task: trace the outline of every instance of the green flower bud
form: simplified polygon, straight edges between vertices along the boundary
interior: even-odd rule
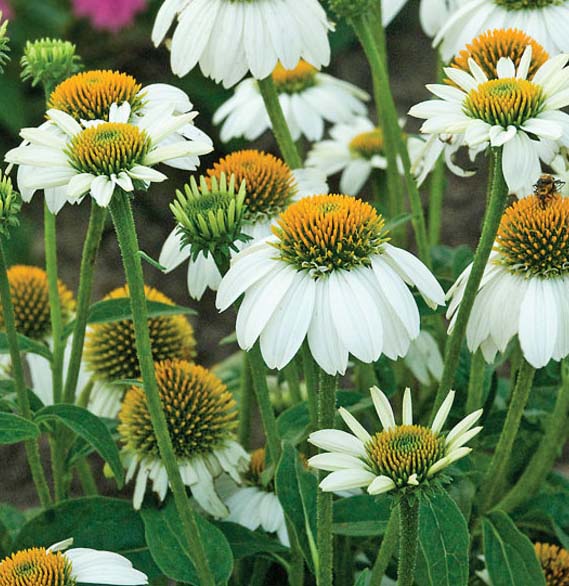
[[[30,80],[33,87],[41,84],[48,93],[61,82],[82,69],[81,59],[76,53],[76,46],[69,42],[58,39],[43,38],[39,40],[27,42],[21,62],[22,71],[21,76],[24,81]]]
[[[16,228],[19,224],[19,213],[21,209],[22,201],[19,193],[14,190],[11,179],[0,171],[0,235],[3,237],[9,237],[9,232],[11,228]]]
[[[219,265],[220,258],[225,265],[229,262],[231,250],[237,251],[236,242],[245,242],[250,238],[241,232],[243,217],[245,210],[244,202],[246,195],[245,180],[236,193],[234,174],[228,182],[224,172],[218,178],[214,176],[210,178],[200,177],[199,187],[194,177],[184,187],[184,191],[177,190],[176,194],[177,198],[170,206],[177,222],[183,245],[191,247],[192,258],[196,258],[201,251],[206,257],[211,253]]]
[[[0,10],[0,73],[3,73],[4,67],[9,60],[10,59],[9,54],[10,50],[9,43],[9,38],[7,34],[8,20],[3,20],[3,16]]]
[[[371,6],[371,0],[329,0],[329,6],[340,18],[351,19],[362,15],[368,12]]]

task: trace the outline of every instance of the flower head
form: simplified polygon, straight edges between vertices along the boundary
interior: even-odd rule
[[[231,175],[228,185],[226,173],[221,173],[219,180],[214,176],[207,182],[205,177],[201,176],[199,188],[194,177],[190,178],[190,184],[186,184],[183,194],[179,189],[176,193],[177,198],[171,205],[171,209],[178,224],[183,246],[191,247],[193,260],[201,253],[207,257],[209,253],[215,256],[219,255],[228,260],[231,254],[231,250],[238,251],[236,243],[246,241],[247,237],[241,230],[243,216],[245,212],[244,201],[246,197],[244,180],[238,191],[235,190],[235,176]]]
[[[73,586],[77,583],[102,583],[110,585],[128,585],[137,586],[149,583],[146,575],[132,567],[132,563],[119,554],[91,549],[81,548],[65,550],[72,544],[73,538],[53,545],[49,548],[39,547],[18,551],[0,561],[0,586]]]
[[[163,181],[168,177],[152,168],[161,161],[177,166],[177,161],[182,159],[184,168],[188,157],[204,154],[212,150],[211,143],[188,140],[174,134],[188,126],[195,114],[174,115],[172,106],[159,112],[151,108],[135,124],[130,121],[131,104],[125,102],[122,108],[112,108],[108,121],[96,121],[84,127],[68,114],[62,111],[52,109],[48,111],[49,123],[39,128],[24,129],[20,133],[26,142],[6,154],[6,161],[19,165],[18,182],[24,201],[29,201],[37,189],[46,189],[46,200],[49,208],[56,214],[66,202],[76,203],[89,193],[101,207],[107,207],[116,189],[131,193],[138,189],[147,189],[151,183]]]
[[[233,439],[237,423],[236,404],[231,394],[216,376],[204,368],[182,360],[166,360],[155,364],[157,383],[167,420],[169,432],[182,475],[199,504],[214,515],[225,516],[227,512],[214,490],[213,479],[225,471],[239,482],[239,473],[246,469],[249,457]],[[163,501],[168,487],[167,473],[160,460],[158,445],[152,426],[145,393],[141,387],[134,386],[127,391],[119,416],[120,423],[118,429],[123,445],[123,453],[129,464],[128,477],[132,477],[139,465],[134,498],[135,509],[140,507],[148,477],[153,481],[153,487]]]
[[[16,330],[23,335],[36,340],[46,340],[51,334],[51,325],[49,295],[47,273],[38,267],[22,265],[14,265],[8,269],[8,277],[16,323]],[[60,280],[58,286],[59,298],[64,322],[69,321],[75,308],[75,301],[71,292]],[[3,311],[0,304],[0,330],[4,329],[4,322]]]
[[[316,431],[309,436],[309,442],[328,452],[309,458],[309,466],[331,472],[320,484],[320,488],[325,491],[347,490],[360,487],[365,488],[369,494],[375,495],[398,489],[413,488],[426,482],[455,461],[468,455],[472,450],[464,445],[481,431],[482,427],[473,427],[482,414],[482,410],[474,412],[461,421],[446,435],[441,432],[450,411],[454,398],[454,391],[450,392],[439,410],[430,428],[413,424],[411,391],[407,388],[404,395],[402,425],[396,425],[392,408],[386,396],[375,386],[370,390],[373,403],[383,429],[375,434],[369,434],[347,410],[340,408],[339,413],[352,434],[334,429]]]
[[[492,255],[486,269],[467,327],[467,343],[472,352],[480,347],[488,362],[492,361],[497,351],[504,352],[510,339],[517,334],[525,359],[536,368],[544,367],[550,359],[559,360],[569,354],[569,344],[564,334],[565,326],[569,317],[566,310],[568,302],[566,291],[569,274],[569,201],[554,193],[547,197],[540,195],[532,195],[518,201],[506,210],[501,222]],[[471,267],[469,265],[447,294],[451,301],[448,312],[452,329]]]
[[[255,79],[264,79],[269,76],[279,61],[288,69],[294,68],[301,58],[317,68],[327,65],[330,59],[330,48],[327,36],[330,25],[327,20],[325,12],[316,0],[305,0],[301,6],[294,0],[165,0],[158,13],[152,34],[152,39],[156,46],[161,43],[175,20],[177,25],[173,35],[171,49],[171,68],[176,75],[184,76],[199,63],[202,72],[227,88],[240,81],[249,70]],[[225,26],[231,27],[232,34],[220,33]],[[210,59],[209,55],[223,55],[223,58]]]
[[[348,123],[356,117],[365,115],[367,110],[365,103],[369,98],[368,94],[354,85],[320,72],[302,59],[293,69],[287,69],[279,63],[271,74],[278,94],[280,103],[294,140],[304,136],[310,141],[322,140],[325,122],[337,123]],[[221,129],[221,138],[223,142],[242,136],[249,140],[255,140],[272,126],[257,82],[252,79],[246,79],[237,86],[233,96],[221,106],[214,116],[214,124],[224,123]]]
[[[21,208],[21,197],[13,188],[12,182],[9,176],[3,174],[0,169],[0,234],[4,237],[9,237],[11,229],[19,225],[19,215]]]
[[[569,581],[569,553],[567,550],[555,545],[543,543],[536,543],[535,548],[536,554],[545,575],[546,586],[565,586]]]
[[[21,59],[22,77],[24,81],[31,80],[32,87],[41,84],[50,89],[56,84],[77,72],[82,68],[81,59],[76,53],[76,47],[73,43],[57,39],[44,38],[34,41],[28,41],[24,50],[24,54]]]
[[[146,0],[73,0],[72,4],[75,14],[79,17],[84,17],[88,18],[95,29],[116,32],[133,24],[137,14],[145,10],[147,5]]]
[[[410,254],[389,244],[382,217],[367,203],[346,195],[321,195],[304,198],[293,204],[279,217],[272,236],[251,246],[235,257],[219,288],[216,304],[220,310],[225,310],[244,294],[239,310],[236,327],[238,342],[243,349],[250,349],[259,337],[262,354],[270,368],[282,368],[291,360],[306,337],[313,356],[322,368],[331,374],[345,372],[349,352],[364,362],[376,361],[382,352],[391,357],[404,356],[411,340],[419,335],[419,317],[416,302],[404,283],[415,283],[431,307],[442,303],[444,295],[439,285],[423,264]]]
[[[451,62],[450,66],[470,73],[469,59],[473,59],[484,72],[488,79],[498,79],[497,65],[501,58],[509,58],[518,70],[527,47],[531,45],[531,59],[528,67],[527,78],[531,80],[539,68],[549,59],[549,55],[540,44],[522,30],[511,28],[507,29],[496,29],[487,31],[474,38]]]
[[[425,133],[458,135],[470,149],[484,150],[487,146],[503,147],[502,170],[510,191],[521,196],[527,194],[541,172],[540,159],[550,163],[561,146],[569,142],[564,129],[569,121],[569,115],[559,110],[569,103],[569,78],[565,69],[569,55],[560,55],[544,63],[529,80],[528,76],[532,59],[533,49],[531,44],[525,48],[517,69],[511,58],[500,58],[496,66],[496,78],[489,79],[485,72],[472,57],[468,60],[469,72],[453,67],[445,68],[448,79],[446,85],[436,84],[428,86],[429,90],[441,99],[423,102],[411,108],[410,114],[426,120],[420,130]]]

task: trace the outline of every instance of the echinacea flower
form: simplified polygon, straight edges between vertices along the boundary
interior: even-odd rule
[[[546,586],[564,586],[569,583],[569,551],[556,545],[544,543],[535,543],[535,549],[537,557],[540,563],[545,576],[545,582]]]
[[[209,177],[220,177],[223,173],[227,178],[234,177],[236,186],[240,186],[244,181],[246,193],[245,202],[246,207],[241,231],[251,238],[251,243],[271,235],[271,227],[280,213],[284,211],[292,202],[302,197],[329,191],[325,180],[318,171],[310,169],[291,170],[282,160],[270,154],[251,149],[234,152],[220,160],[206,172]],[[164,243],[159,259],[160,264],[169,272],[188,260],[187,283],[190,296],[199,300],[207,288],[216,291],[222,278],[212,256],[201,253],[195,258],[191,258],[190,246],[184,246],[179,228],[176,226]],[[238,242],[238,247],[246,247],[248,243]]]
[[[340,190],[344,193],[352,195],[358,194],[375,169],[386,169],[387,163],[384,153],[384,141],[383,132],[368,119],[363,117],[357,117],[349,123],[337,124],[329,130],[330,138],[314,144],[308,155],[306,163],[308,167],[313,167],[320,170],[328,176],[333,175],[341,171]]]
[[[536,368],[544,367],[551,359],[560,360],[569,354],[569,338],[566,334],[569,323],[569,249],[567,235],[569,231],[569,200],[555,193],[549,201],[534,195],[519,200],[506,210],[501,222],[494,248],[487,265],[474,303],[467,327],[466,336],[468,347],[472,352],[480,348],[487,362],[492,362],[497,352],[504,352],[510,340],[517,335],[525,359]],[[449,330],[453,328],[471,269],[471,264],[460,276],[447,295],[449,302],[447,317],[451,319]]]
[[[156,46],[161,43],[176,19],[177,21],[171,44],[171,68],[175,75],[183,76],[190,72],[198,63],[204,75],[227,87],[234,85],[250,71],[255,79],[264,79],[270,75],[279,61],[288,69],[293,69],[302,58],[316,68],[328,65],[330,58],[328,32],[331,28],[323,8],[317,0],[198,0],[165,0],[159,10],[152,33],[152,40]]]
[[[85,370],[92,376],[95,384],[91,392],[89,408],[96,415],[114,418],[119,411],[125,388],[116,382],[137,379],[141,376],[136,346],[133,320],[123,320],[90,325],[86,335],[84,355]],[[196,343],[192,326],[185,315],[159,315],[148,319],[153,360],[157,362],[169,359],[178,359],[191,360],[195,355]],[[174,302],[156,289],[146,286],[145,293],[147,301],[173,306]],[[130,296],[128,287],[124,286],[114,290],[105,296],[104,300],[119,299],[126,299]]]
[[[450,391],[436,415],[431,427],[413,424],[411,391],[406,389],[403,401],[402,425],[396,425],[394,414],[388,399],[376,386],[370,389],[372,400],[383,429],[372,435],[344,408],[339,408],[339,413],[351,433],[334,429],[319,430],[309,435],[309,442],[328,453],[319,454],[309,459],[309,466],[331,472],[320,484],[321,491],[330,492],[364,487],[371,496],[395,490],[417,487],[431,479],[454,462],[468,455],[473,450],[465,445],[481,431],[482,427],[473,427],[482,415],[482,410],[475,411],[456,424],[446,436],[442,431],[454,400],[455,391]]]
[[[419,335],[419,312],[415,299],[405,284],[415,284],[426,302],[433,308],[444,303],[444,292],[428,269],[413,255],[390,244],[383,219],[370,204],[345,195],[320,195],[304,198],[290,206],[279,218],[271,236],[237,254],[219,287],[215,306],[222,312],[243,296],[236,322],[237,339],[241,348],[248,351],[259,340],[263,358],[269,367],[281,369],[294,357],[305,339],[316,362],[329,374],[345,373],[349,354],[366,363],[375,362],[382,353],[393,359],[406,355],[410,341]]]
[[[411,108],[409,114],[425,120],[420,131],[427,134],[447,134],[460,136],[469,148],[482,150],[489,146],[502,148],[502,172],[511,193],[527,194],[541,173],[540,160],[549,163],[558,151],[560,146],[569,144],[569,116],[560,109],[569,104],[569,77],[565,68],[569,55],[560,55],[545,62],[529,80],[528,77],[532,60],[532,45],[527,45],[517,69],[510,58],[501,58],[496,65],[497,79],[489,79],[486,73],[471,57],[468,62],[469,72],[453,67],[444,68],[448,79],[445,84],[434,84],[426,87],[440,99],[425,101]]]
[[[293,70],[287,70],[279,63],[271,75],[279,95],[279,100],[294,140],[298,140],[303,136],[310,141],[320,141],[324,133],[325,122],[337,123],[347,123],[357,116],[365,116],[367,109],[364,102],[369,100],[369,95],[354,85],[320,72],[315,67],[301,60]],[[223,143],[241,136],[250,141],[255,140],[272,126],[257,82],[253,79],[248,79],[241,82],[236,88],[233,96],[218,109],[213,118],[214,125],[223,123],[220,136]]]
[[[566,32],[569,25],[569,6],[565,0],[541,0],[537,2],[529,2],[525,0],[467,0],[458,7],[439,31],[433,42],[435,46],[440,45],[441,56],[447,62],[465,47],[473,38],[490,29],[505,29],[510,27],[519,29],[532,37],[553,55],[569,50],[569,39]]]
[[[251,453],[248,470],[243,474],[244,483],[242,486],[237,484],[229,477],[223,476],[216,482],[216,487],[230,514],[223,521],[233,522],[243,526],[253,531],[259,528],[268,533],[275,533],[282,544],[289,546],[289,540],[284,511],[274,489],[274,485],[272,481],[266,486],[262,483],[261,476],[265,469],[265,448],[259,448]]]
[[[89,193],[102,208],[109,205],[115,190],[119,189],[131,193],[137,189],[146,189],[151,183],[164,181],[168,177],[153,168],[158,163],[171,161],[183,157],[208,153],[213,149],[209,143],[184,140],[165,145],[161,141],[177,130],[187,125],[194,114],[172,115],[170,109],[161,111],[154,109],[143,115],[136,125],[121,121],[130,104],[124,104],[115,118],[111,115],[108,122],[96,122],[85,128],[71,116],[59,110],[48,110],[47,115],[60,131],[57,135],[52,128],[41,127],[23,129],[20,134],[26,142],[6,153],[6,161],[23,166],[18,175],[18,183],[24,200],[28,202],[36,190],[44,188],[47,206],[56,214],[66,202],[78,203]]]
[[[86,548],[77,548],[67,549],[73,542],[73,538],[55,544],[48,548],[38,547],[18,551],[0,561],[0,584],[7,586],[71,586],[77,583],[94,584],[139,586],[148,584],[148,579],[145,574],[133,568],[132,564],[128,559],[117,553]]]
[[[73,0],[72,4],[74,13],[78,17],[84,17],[88,18],[95,29],[116,32],[133,24],[137,14],[143,11],[146,7],[146,0]]]
[[[215,491],[214,480],[223,473],[229,474],[236,482],[240,482],[240,474],[248,469],[249,456],[233,438],[237,422],[236,403],[231,394],[219,379],[203,367],[181,360],[168,360],[155,364],[158,387],[167,420],[168,428],[181,476],[199,505],[209,513],[218,517],[224,517],[229,513]],[[136,475],[133,502],[135,509],[140,509],[149,479],[161,502],[165,498],[168,490],[168,477],[160,456],[156,437],[152,426],[144,390],[139,386],[134,386],[127,391],[119,416],[120,423],[118,429],[123,446],[122,453],[127,471],[127,482]]]

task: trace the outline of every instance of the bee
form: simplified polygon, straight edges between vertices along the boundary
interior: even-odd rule
[[[546,174],[542,174],[534,186],[534,192],[540,203],[542,208],[545,208],[550,201],[558,194],[560,189],[565,185],[565,182],[554,178],[552,175]]]

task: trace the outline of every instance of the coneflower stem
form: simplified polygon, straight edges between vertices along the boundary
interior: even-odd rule
[[[297,147],[293,139],[282,109],[279,98],[272,76],[266,78],[257,82],[268,114],[271,122],[272,130],[284,160],[291,169],[298,169],[302,167],[302,161]]]
[[[75,466],[76,470],[83,492],[84,496],[95,496],[99,494],[98,489],[91,467],[90,463],[87,457],[84,457],[79,459]]]
[[[304,341],[302,348],[302,358],[303,362],[304,378],[307,390],[307,398],[308,408],[311,425],[311,431],[316,430],[318,422],[318,369],[313,358],[307,341]]]
[[[396,106],[391,91],[385,60],[380,53],[372,30],[367,18],[362,16],[352,19],[352,25],[369,62],[373,77],[378,85],[378,90],[382,103],[382,118],[386,141],[392,141],[400,158],[408,193],[413,225],[419,256],[428,267],[431,263],[426,224],[421,200],[416,182],[411,171],[411,164],[406,143],[399,124]]]
[[[400,501],[399,509],[400,525],[399,555],[398,574],[397,586],[413,586],[416,566],[418,543],[419,511],[419,502],[418,498],[411,498],[403,497]]]
[[[2,304],[4,323],[11,361],[14,382],[20,414],[24,418],[31,421],[33,418],[24,377],[24,372],[18,343],[14,310],[11,295],[3,244],[0,240],[0,299]],[[39,448],[39,442],[34,440],[25,441],[25,449],[28,462],[39,499],[42,507],[46,509],[51,503],[51,495],[42,466]]]
[[[253,385],[266,439],[267,446],[271,462],[277,464],[281,455],[281,442],[278,431],[276,419],[271,401],[266,378],[266,366],[261,353],[259,342],[256,342],[252,349],[248,353],[248,358],[252,376]]]
[[[333,498],[332,493],[318,490],[317,495],[317,548],[319,555],[317,571],[317,586],[333,586],[333,536],[332,532],[333,514]],[[338,380],[336,376],[329,375],[320,370],[320,386],[318,394],[318,429],[334,429],[336,395]],[[325,477],[326,473],[319,471],[319,482]]]
[[[528,401],[535,373],[535,369],[524,359],[521,364],[518,373],[516,384],[512,392],[507,414],[502,431],[491,461],[486,473],[485,480],[481,485],[483,489],[480,496],[481,508],[481,514],[486,511],[495,503],[495,497],[503,488],[511,459],[512,448],[519,429],[525,407]]]
[[[566,439],[569,414],[569,362],[566,358],[561,364],[562,376],[562,384],[558,393],[555,405],[546,422],[546,430],[538,448],[531,459],[524,472],[510,492],[495,507],[506,512],[511,511],[530,499],[536,494],[547,475],[551,470],[560,454]]]
[[[444,368],[435,399],[431,416],[433,420],[435,415],[451,387],[458,366],[460,351],[465,335],[468,322],[477,293],[495,240],[506,203],[508,190],[502,172],[502,154],[501,149],[493,149],[492,152],[488,187],[489,191],[487,205],[481,235],[455,323],[446,345],[445,352]]]
[[[471,357],[471,362],[468,386],[466,407],[465,412],[470,413],[479,409],[483,406],[483,400],[484,386],[486,375],[486,363],[481,350],[477,350]]]
[[[295,404],[302,402],[302,398],[300,382],[300,377],[298,368],[297,364],[294,359],[283,369],[284,376],[288,386],[292,402]]]
[[[372,571],[370,579],[369,586],[381,586],[382,581],[390,561],[396,549],[399,535],[399,509],[396,505],[392,510],[389,519]]]
[[[251,413],[253,389],[253,384],[250,366],[249,365],[248,354],[244,351],[242,362],[242,369],[240,385],[239,418],[239,427],[238,434],[239,442],[245,449],[249,449],[251,418]]]
[[[210,569],[197,524],[195,515],[189,501],[179,470],[159,392],[154,369],[148,323],[148,315],[144,285],[144,280],[134,219],[128,194],[116,190],[111,201],[110,209],[118,240],[129,290],[138,358],[148,406],[162,461],[165,466],[177,510],[182,526],[188,552],[194,562],[201,586],[215,586],[215,581]]]
[[[65,382],[63,397],[63,401],[67,403],[73,403],[75,399],[77,384],[79,376],[92,290],[94,275],[94,267],[107,215],[107,209],[98,206],[94,200],[91,203],[90,218],[82,253],[79,277],[76,312],[72,336],[71,351]]]

